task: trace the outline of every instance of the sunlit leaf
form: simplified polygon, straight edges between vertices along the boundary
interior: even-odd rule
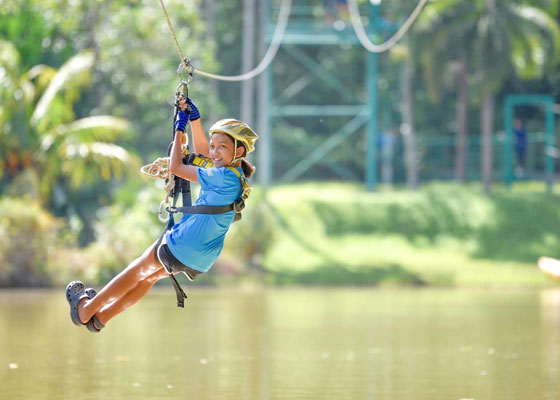
[[[555,20],[545,12],[534,7],[524,6],[513,6],[513,11],[517,13],[522,18],[532,23],[540,28],[544,36],[551,40],[553,47],[552,49],[555,55],[560,55],[560,28]]]
[[[16,71],[20,63],[20,56],[18,52],[16,47],[11,43],[0,39],[0,67],[3,67],[5,69],[4,73],[14,76],[12,73]],[[0,74],[0,81],[2,77],[2,74]]]
[[[89,74],[94,62],[94,54],[88,51],[74,56],[61,67],[51,81],[45,92],[39,101],[31,117],[31,124],[36,125],[46,115],[55,97],[61,90],[65,88],[69,90],[73,87],[84,85],[84,80],[89,79]]]
[[[130,126],[129,122],[125,119],[109,116],[94,116],[77,120],[69,124],[57,127],[57,133],[61,135],[71,135],[78,140],[91,142],[94,141],[113,141],[119,137],[122,134],[129,130]]]

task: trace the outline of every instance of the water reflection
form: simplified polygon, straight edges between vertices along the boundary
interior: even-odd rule
[[[185,310],[175,308],[173,292],[162,289],[155,291],[134,308],[112,321],[101,334],[95,335],[71,325],[63,292],[23,291],[0,291],[0,399],[67,399],[79,392],[82,399],[372,399],[560,399],[560,386],[557,379],[560,356],[560,290],[554,289],[535,291],[325,289],[293,289],[248,291],[224,289],[191,289]]]

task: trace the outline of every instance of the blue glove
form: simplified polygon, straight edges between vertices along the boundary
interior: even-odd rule
[[[198,109],[194,103],[190,98],[187,98],[187,102],[188,106],[187,109],[190,113],[190,121],[192,121],[196,120],[200,118],[200,114]]]
[[[177,114],[177,118],[175,122],[175,131],[181,131],[185,132],[187,123],[189,120],[189,113],[187,110],[183,111],[180,110]]]

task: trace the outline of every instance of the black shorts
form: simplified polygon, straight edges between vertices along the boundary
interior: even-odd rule
[[[201,272],[184,265],[172,254],[164,240],[164,236],[162,236],[156,245],[156,257],[169,274],[181,272],[185,274],[189,280],[193,281]]]

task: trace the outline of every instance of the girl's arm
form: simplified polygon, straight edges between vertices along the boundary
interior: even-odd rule
[[[184,132],[180,130],[175,131],[175,136],[171,151],[170,157],[169,168],[170,173],[181,178],[194,182],[198,182],[197,173],[197,167],[190,165],[186,165],[182,163],[182,158],[181,146],[184,141]]]
[[[198,119],[190,121],[193,143],[193,149],[195,153],[201,154],[209,158],[209,145],[208,140],[201,123],[201,119],[199,117]]]

